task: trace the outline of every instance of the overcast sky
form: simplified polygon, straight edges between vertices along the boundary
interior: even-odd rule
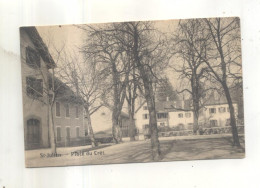
[[[63,25],[61,26],[57,25],[55,26],[41,26],[37,27],[37,29],[39,33],[48,47],[50,52],[55,60],[55,52],[54,47],[58,49],[61,49],[65,44],[65,50],[68,51],[74,50],[72,51],[77,52],[79,47],[83,45],[84,39],[84,32],[80,29],[78,28],[74,25]],[[159,30],[165,33],[169,33],[172,32],[172,33],[176,30],[179,20],[166,20],[162,21],[155,21],[155,27]],[[173,72],[173,70],[169,68],[166,71],[167,76],[171,82],[175,89],[180,84],[176,82],[178,77],[178,75],[177,74]]]

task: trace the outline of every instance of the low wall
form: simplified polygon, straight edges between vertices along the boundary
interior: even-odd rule
[[[69,147],[80,146],[91,145],[91,139],[88,137],[82,137],[78,138],[71,138],[70,141],[57,142],[57,144],[56,142],[57,147]],[[96,142],[99,143],[111,143],[113,142],[113,138],[112,137],[108,137],[98,138],[99,137],[95,138]]]
[[[226,126],[228,127],[219,127],[203,128],[196,134],[200,135],[204,135],[219,134],[232,134],[232,130],[231,126]],[[191,130],[181,130],[179,131],[166,131],[164,132],[160,131],[159,133],[159,137],[179,136],[184,136],[193,135],[193,131]],[[237,126],[238,134],[244,134],[244,126]]]

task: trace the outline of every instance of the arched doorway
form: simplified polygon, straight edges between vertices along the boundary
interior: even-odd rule
[[[37,119],[31,119],[27,120],[27,146],[31,149],[39,147],[40,141],[40,121]]]

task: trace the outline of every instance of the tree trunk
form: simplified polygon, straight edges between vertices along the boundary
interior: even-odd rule
[[[151,132],[151,143],[152,157],[154,161],[159,161],[161,158],[160,153],[161,155],[160,149],[160,145],[158,137],[157,120],[155,107],[155,103],[153,87],[151,78],[150,77],[149,72],[145,71],[145,70],[144,66],[140,60],[139,55],[138,48],[139,42],[139,35],[136,27],[135,25],[134,32],[134,52],[133,50],[134,59],[136,63],[138,69],[144,85],[145,97],[147,103],[149,114],[149,125]]]
[[[88,132],[90,137],[92,148],[95,147],[99,146],[98,145],[95,139],[93,130],[92,126],[91,119],[88,107],[85,107],[86,116],[87,118]]]
[[[55,131],[54,125],[53,112],[53,104],[54,103],[50,104],[49,111],[49,129],[50,139],[51,149],[51,153],[56,153],[56,146]]]
[[[224,52],[223,54],[222,40],[220,28],[221,22],[220,24],[220,19],[218,19],[217,39],[219,46],[217,45],[221,61],[221,69],[223,74],[222,77],[222,81],[221,83],[223,87],[226,97],[229,106],[230,112],[230,122],[232,129],[233,141],[233,145],[236,146],[240,146],[240,145],[237,128],[236,125],[236,121],[234,111],[234,109],[228,86],[227,85],[227,74],[226,76],[227,68],[227,64],[225,61]]]
[[[128,112],[129,116],[129,133],[130,141],[135,141],[135,123],[134,118],[132,114],[133,114],[131,108],[130,104],[128,104],[128,110],[129,114]]]
[[[136,128],[135,130],[135,123],[133,118],[131,116],[129,119],[129,133],[130,141],[135,141],[135,134],[136,136],[135,132]]]
[[[122,141],[122,137],[120,123],[119,124],[120,119],[118,115],[117,114],[116,110],[113,110],[112,117],[112,131],[113,139],[116,144],[120,143]]]
[[[116,63],[113,61],[111,66],[112,70],[113,89],[113,103],[112,122],[112,133],[114,141],[117,144],[121,142],[122,140],[122,136],[120,122],[121,118],[120,118],[122,106],[124,101],[125,97],[121,97],[121,93],[120,90],[123,89],[119,87],[120,80],[118,72],[116,68]],[[122,95],[125,96],[125,93]],[[122,99],[120,101],[120,98]]]
[[[194,121],[193,126],[193,134],[196,135],[198,129],[198,125],[199,111],[199,102],[197,101],[197,97],[194,90],[193,91],[192,97],[193,99],[193,123]]]
[[[193,127],[193,134],[196,135],[197,134],[198,126],[198,115],[194,109],[193,111],[193,122],[194,120]]]
[[[192,75],[191,83],[192,93],[193,110],[193,121],[194,119],[193,128],[193,133],[195,136],[198,130],[198,126],[199,110],[200,107],[199,102],[200,99],[199,94],[199,81],[197,76],[196,69],[194,69]]]
[[[224,82],[223,81],[222,86],[223,86],[227,101],[229,106],[230,116],[230,124],[232,129],[233,143],[234,146],[239,146],[240,148],[240,144],[238,134],[236,123],[236,121],[234,109],[232,101],[229,90],[229,88],[228,88],[226,83]]]
[[[49,111],[49,129],[50,133],[49,131],[50,136],[51,150],[52,153],[56,153],[56,142],[55,133],[54,120],[53,115],[54,111],[53,113],[53,108],[55,101],[55,96],[54,89],[55,91],[54,80],[54,68],[52,68],[52,87],[51,91],[48,91],[48,99],[49,109],[48,107]],[[48,83],[46,87],[48,88]],[[50,95],[51,93],[51,99],[50,97],[49,93]]]
[[[160,149],[160,145],[158,137],[157,120],[155,106],[154,100],[149,96],[147,95],[146,99],[149,112],[150,119],[149,120],[149,125],[151,132],[151,144],[153,160],[158,161],[161,159],[160,153],[161,155]]]

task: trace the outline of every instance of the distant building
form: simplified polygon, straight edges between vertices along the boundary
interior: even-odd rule
[[[185,101],[172,101],[156,102],[155,106],[157,113],[157,124],[158,128],[165,127],[176,128],[177,126],[180,130],[185,129],[192,129],[194,121],[193,112],[192,108],[191,101],[187,100]],[[228,104],[223,100],[214,101],[210,100],[200,111],[199,120],[199,125],[206,127],[221,127],[230,125],[230,117]],[[139,132],[141,136],[149,126],[149,114],[146,102],[143,102],[138,108],[135,113],[135,124]],[[235,116],[237,121],[238,110],[237,103],[233,103],[235,111]]]
[[[87,128],[85,119],[84,118],[84,108],[82,104],[84,99],[80,99],[82,98],[76,96],[74,92],[67,86],[60,81],[56,79],[57,84],[55,84],[59,86],[59,88],[55,102],[54,117],[55,134],[56,138],[56,142],[58,146],[70,146],[72,142],[79,142],[85,137],[85,133]],[[72,145],[76,145],[78,144],[74,144]]]
[[[35,27],[25,27],[20,29],[21,45],[21,59],[23,94],[24,131],[25,143],[25,149],[36,149],[50,146],[49,137],[50,139],[49,132],[49,98],[46,91],[50,90],[50,74],[49,69],[57,67],[49,52],[47,47],[40,36]],[[85,130],[83,114],[83,107],[78,99],[70,88],[56,78],[55,79],[55,83],[59,83],[61,87],[59,88],[55,104],[54,105],[54,125],[56,138],[56,142],[61,145],[65,145],[75,138],[83,137]]]
[[[229,126],[230,124],[230,116],[229,107],[227,103],[222,103],[224,104],[206,104],[204,108],[200,110],[199,124],[205,127],[218,127]],[[237,103],[233,103],[234,110],[235,112],[235,117],[237,121],[238,117],[238,108]]]
[[[193,114],[190,107],[189,108],[189,103],[188,103],[184,101],[165,101],[163,102],[156,102],[155,105],[157,113],[157,126],[160,127],[167,127],[184,126],[186,127],[192,123],[193,123]],[[149,125],[149,113],[148,108],[146,102],[143,102],[138,108],[135,112],[135,119],[136,127],[141,135],[144,131]]]
[[[112,109],[111,107],[103,106],[96,111],[96,112],[91,115],[92,128],[93,128],[94,133],[96,133],[101,132],[99,131],[105,132],[108,134],[112,134]],[[128,114],[121,112],[121,119],[119,123],[120,123],[122,130],[122,136],[124,137],[128,137],[129,118]]]

